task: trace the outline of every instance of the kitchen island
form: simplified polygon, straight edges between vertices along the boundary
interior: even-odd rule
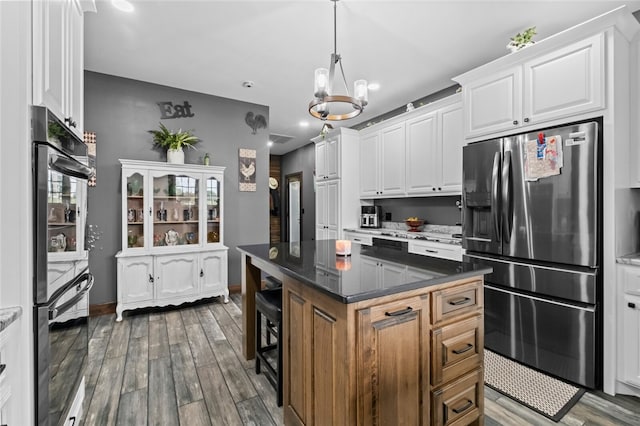
[[[283,326],[284,412],[285,424],[296,425],[311,424],[360,425],[383,424],[483,424],[483,275],[492,270],[465,263],[416,255],[390,248],[353,245],[351,256],[336,256],[335,239],[292,243],[264,244],[238,247],[242,257],[243,348],[246,359],[255,357],[255,292],[260,290],[263,273],[283,281]]]

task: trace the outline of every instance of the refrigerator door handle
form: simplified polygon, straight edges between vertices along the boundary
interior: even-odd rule
[[[511,196],[511,151],[505,151],[504,156],[504,161],[502,171],[502,199],[503,207],[502,211],[503,217],[502,223],[504,228],[502,233],[505,243],[509,243],[512,229],[513,217],[513,212]]]
[[[72,285],[65,286],[65,291],[61,293],[49,303],[48,309],[49,311],[49,319],[52,320],[65,312],[75,305],[92,287],[94,283],[94,276],[89,273],[85,273],[70,282]],[[81,289],[77,290],[77,294],[67,301],[59,306],[55,306],[57,302],[61,297],[65,293],[72,290],[81,284],[84,280],[88,283]]]
[[[491,192],[491,208],[493,220],[493,226],[495,241],[500,243],[500,204],[499,199],[500,177],[500,152],[496,152],[494,156],[492,171]]]

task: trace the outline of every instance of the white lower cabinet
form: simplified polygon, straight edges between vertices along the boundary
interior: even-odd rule
[[[358,244],[368,246],[372,246],[373,240],[371,235],[354,232],[348,231],[344,231],[344,238],[351,241],[355,244]]]
[[[619,360],[618,373],[618,380],[626,384],[640,389],[640,266],[617,265],[618,285],[618,291],[620,295],[618,299],[618,347]]]
[[[408,241],[408,252],[410,253],[434,257],[448,259],[456,261],[462,261],[462,250],[461,246],[428,241]]]
[[[208,297],[221,296],[227,304],[229,292],[227,285],[227,248],[217,250],[179,254],[136,256],[117,256],[118,269],[117,274],[118,285],[116,314],[118,321],[122,320],[122,311],[144,307],[176,305]]]
[[[365,288],[372,288],[365,283],[376,282],[376,288],[392,287],[404,282],[407,266],[390,262],[384,262],[377,259],[362,255],[361,256],[361,270],[360,274],[364,289]]]
[[[316,240],[331,239],[338,239],[340,227],[339,218],[340,182],[338,179],[324,182],[318,182],[316,186]]]

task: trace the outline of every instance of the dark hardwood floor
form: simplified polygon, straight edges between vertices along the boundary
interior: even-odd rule
[[[245,361],[241,354],[241,324],[240,295],[234,294],[227,305],[216,299],[208,303],[168,310],[125,315],[122,322],[115,322],[115,314],[91,318],[88,371],[85,377],[86,389],[84,425],[282,425],[282,409],[276,406],[275,392],[264,375],[256,375],[253,369],[254,363]],[[629,397],[613,397],[600,393],[586,393],[559,424],[566,425],[640,425],[640,399]],[[555,423],[485,386],[485,425],[551,425]]]

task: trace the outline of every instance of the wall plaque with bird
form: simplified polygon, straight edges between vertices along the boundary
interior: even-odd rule
[[[248,112],[245,117],[245,121],[248,126],[252,129],[252,134],[256,134],[258,129],[263,128],[267,129],[267,120],[263,115],[259,114],[256,115],[252,112]]]
[[[245,149],[241,148],[239,151],[239,191],[256,191],[256,150],[250,149]]]

